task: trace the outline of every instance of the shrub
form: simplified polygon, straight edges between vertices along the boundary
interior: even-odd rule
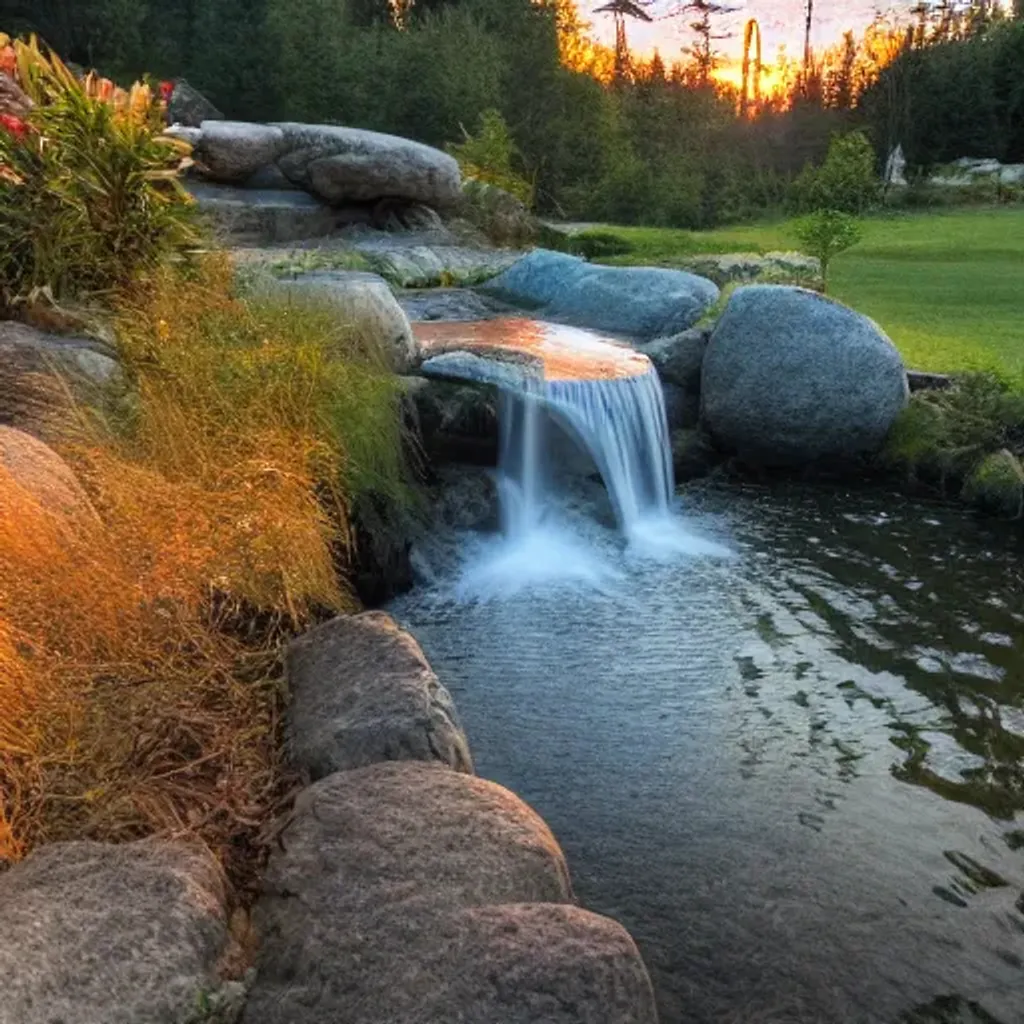
[[[794,226],[795,233],[806,254],[816,257],[820,261],[822,291],[827,292],[829,265],[835,257],[855,245],[861,239],[861,229],[856,219],[849,215],[835,210],[827,209],[818,211],[798,220]]]
[[[573,253],[580,255],[588,259],[598,259],[629,254],[634,248],[631,242],[614,232],[593,229],[570,236],[569,245]]]
[[[99,516],[95,529],[69,531],[5,472],[0,472],[0,859],[15,859],[39,842],[76,838],[122,840],[157,831],[195,833],[217,851],[236,883],[247,885],[257,856],[254,840],[285,786],[278,735],[282,689],[278,650],[283,637],[318,615],[354,606],[344,573],[352,561],[352,509],[369,494],[405,494],[397,386],[374,339],[355,335],[319,304],[233,296],[231,266],[221,256],[204,261],[187,275],[166,267],[118,299],[118,348],[137,397],[131,407],[109,423],[89,422],[62,450],[87,488]]]
[[[54,300],[88,301],[130,283],[140,271],[154,267],[168,254],[193,243],[189,198],[178,178],[189,147],[163,135],[162,105],[145,85],[137,84],[127,92],[91,75],[80,81],[54,56],[34,42],[14,42],[18,80],[33,105],[23,120],[8,116],[0,130],[0,307],[12,308],[44,293]]]
[[[460,143],[448,145],[448,150],[458,161],[466,178],[494,186],[512,195],[528,208],[533,204],[533,185],[513,168],[519,154],[508,126],[500,112],[493,108],[484,111],[480,116],[477,134],[471,134],[463,127],[464,140]]]
[[[881,193],[881,183],[876,173],[874,150],[866,134],[860,131],[833,135],[824,164],[817,168],[807,165],[794,183],[794,193],[798,209],[803,211],[834,210],[850,214],[861,214],[877,203]]]
[[[943,490],[958,487],[988,455],[1005,449],[1018,455],[1024,452],[1024,395],[993,373],[975,373],[962,376],[950,389],[916,392],[891,431],[883,455],[883,461],[913,478],[935,483]]]

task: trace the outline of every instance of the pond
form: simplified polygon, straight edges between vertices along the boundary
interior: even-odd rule
[[[475,592],[463,585],[494,540],[468,534],[441,535],[421,558],[432,576],[390,610],[417,638],[458,704],[481,774],[514,789],[546,818],[565,849],[581,903],[622,921],[635,936],[651,972],[665,1023],[787,1022],[1024,1022],[1024,578],[1019,530],[984,525],[959,510],[875,491],[706,484],[685,489],[680,499],[688,530],[713,542],[645,558],[627,549],[602,498],[588,491],[563,504],[559,517],[601,572],[541,575],[537,584]]]

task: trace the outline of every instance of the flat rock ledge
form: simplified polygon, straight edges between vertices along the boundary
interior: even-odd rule
[[[384,613],[372,612],[350,617],[339,617],[312,630],[291,645],[287,657],[287,675],[291,697],[289,713],[290,752],[293,763],[316,780],[338,771],[386,761],[435,760],[459,772],[473,772],[468,742],[459,722],[452,698],[431,669],[416,640]]]
[[[47,845],[0,876],[0,904],[4,926],[0,930],[1,1024],[187,1024],[202,1006],[219,1006],[228,1013],[222,1020],[235,1020],[243,992],[241,985],[221,982],[216,967],[228,944],[223,884],[219,868],[208,851],[190,844],[149,840],[122,845],[76,842]]]

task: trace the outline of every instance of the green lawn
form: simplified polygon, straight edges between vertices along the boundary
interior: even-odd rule
[[[1024,382],[1024,208],[962,210],[877,217],[866,220],[863,240],[857,247],[837,258],[831,271],[830,294],[875,319],[896,342],[909,366],[928,370],[995,369]],[[608,262],[642,264],[672,263],[675,258],[694,253],[786,250],[797,248],[789,223],[780,221],[702,232],[646,228],[608,228],[633,243],[634,252]]]

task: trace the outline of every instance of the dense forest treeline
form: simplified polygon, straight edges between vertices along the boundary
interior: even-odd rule
[[[876,26],[861,40],[850,37],[806,66],[790,68],[783,90],[753,105],[754,116],[740,117],[737,91],[708,76],[708,53],[696,45],[675,64],[659,57],[614,62],[588,39],[570,0],[180,0],[0,0],[0,27],[9,32],[36,31],[66,58],[127,80],[145,71],[161,78],[184,76],[231,117],[265,120],[297,119],[376,128],[440,145],[459,141],[488,109],[499,109],[512,131],[520,174],[532,181],[539,209],[568,217],[698,227],[751,216],[787,201],[800,169],[823,158],[834,131],[866,127],[876,146],[880,167],[892,146],[902,142],[913,172],[965,155],[1024,162],[1024,21],[994,17],[990,2],[945,0],[920,5],[917,20],[907,26]],[[706,45],[718,37],[712,19],[717,4],[696,0],[710,29]]]

